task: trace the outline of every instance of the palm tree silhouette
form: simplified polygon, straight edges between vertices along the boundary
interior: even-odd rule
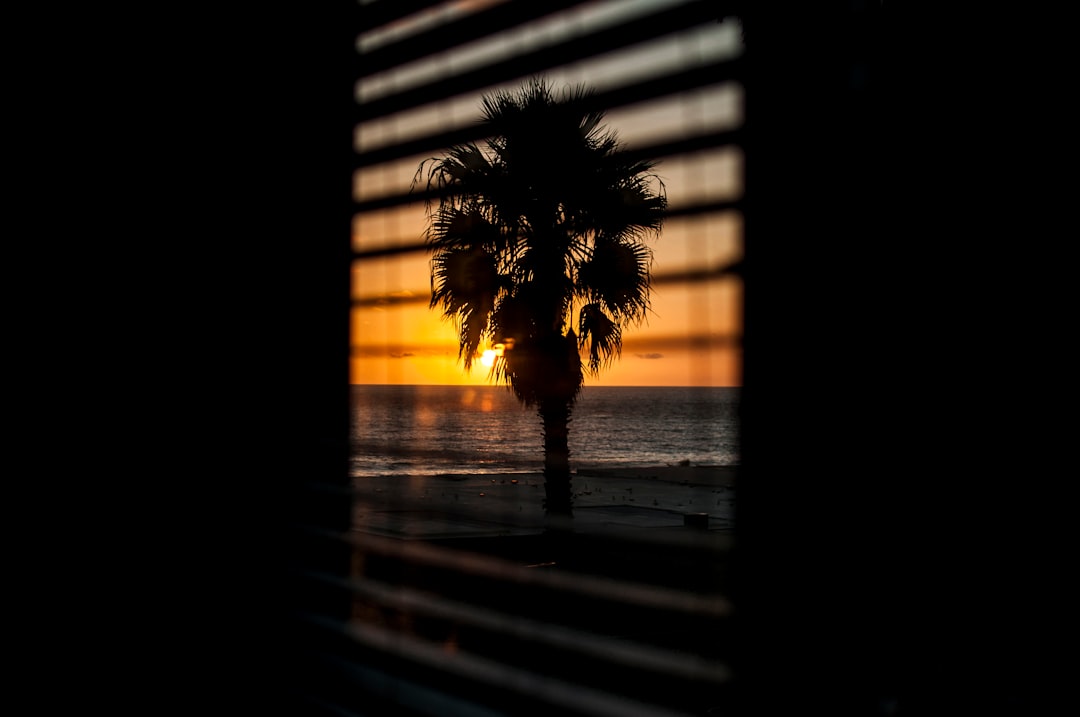
[[[572,504],[568,441],[571,411],[587,373],[594,375],[621,353],[623,328],[641,323],[649,307],[652,253],[645,240],[659,236],[666,206],[665,186],[653,172],[654,162],[628,156],[614,132],[602,126],[603,112],[583,107],[591,93],[583,87],[568,88],[557,97],[544,79],[533,79],[516,92],[497,91],[482,99],[482,119],[488,138],[481,146],[470,143],[453,146],[442,157],[425,160],[417,170],[417,182],[426,174],[427,187],[439,200],[429,201],[426,239],[433,254],[431,264],[432,308],[439,306],[459,331],[459,357],[469,370],[483,340],[503,349],[491,369],[491,378],[505,382],[522,403],[537,408],[543,427],[545,506],[548,516],[570,517]]]

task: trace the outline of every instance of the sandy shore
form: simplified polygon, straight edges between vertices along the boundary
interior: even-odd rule
[[[355,499],[354,523],[360,531],[400,537],[437,537],[464,534],[506,534],[544,529],[543,476],[538,474],[453,475],[361,477],[354,479]],[[682,528],[688,514],[706,514],[710,530],[730,530],[734,522],[735,468],[723,466],[675,466],[611,467],[582,465],[572,475],[575,523],[583,527]]]
[[[575,470],[576,476],[650,479],[676,483],[688,483],[693,485],[734,487],[737,470],[736,466],[680,465],[668,466],[626,467],[613,468],[601,466],[595,467],[585,465]]]

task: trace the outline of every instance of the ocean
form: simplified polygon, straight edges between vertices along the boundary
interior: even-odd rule
[[[351,475],[356,476],[535,473],[542,471],[542,427],[535,409],[525,409],[504,386],[445,386],[355,385],[351,387]],[[575,404],[569,434],[571,469],[609,467],[666,466],[688,461],[694,465],[735,465],[739,463],[738,426],[739,388],[706,387],[585,387]]]

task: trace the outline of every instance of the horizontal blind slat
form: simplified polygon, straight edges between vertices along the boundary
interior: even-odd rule
[[[370,120],[421,105],[474,91],[544,71],[560,65],[593,57],[609,51],[625,48],[696,26],[716,15],[711,1],[689,3],[633,20],[586,36],[563,41],[535,51],[524,53],[499,63],[474,69],[378,98],[364,100],[356,106],[355,120],[359,122]]]
[[[648,704],[607,692],[517,669],[509,664],[461,652],[448,652],[439,646],[416,639],[406,634],[365,623],[351,623],[344,625],[310,615],[309,622],[323,629],[346,635],[360,645],[477,683],[515,692],[528,700],[531,710],[548,703],[570,714],[597,717],[692,717],[685,712],[676,711],[654,704]]]

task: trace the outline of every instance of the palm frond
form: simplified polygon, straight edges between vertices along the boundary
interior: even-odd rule
[[[493,310],[491,318],[491,329],[496,342],[504,343],[512,343],[525,340],[536,334],[535,323],[535,313],[530,303],[519,295],[504,294],[500,298]]]
[[[479,209],[472,207],[461,208],[453,206],[444,206],[431,213],[425,239],[434,250],[459,248],[470,249],[479,247],[495,256],[502,250],[503,237],[498,227],[490,222]]]
[[[581,309],[579,323],[580,333],[579,342],[582,347],[588,346],[589,360],[588,364],[590,372],[595,375],[600,369],[621,355],[622,341],[621,329],[618,323],[605,314],[600,304],[592,302]]]
[[[432,258],[432,291],[431,308],[442,303],[447,311],[456,313],[463,304],[476,303],[480,297],[493,296],[497,293],[500,285],[499,277],[493,257],[479,245],[437,250]]]
[[[601,240],[597,243],[589,260],[582,264],[579,271],[578,291],[580,295],[600,305],[621,325],[638,322],[643,319],[650,305],[649,297],[651,284],[651,251],[647,245],[640,243],[622,243]]]
[[[470,370],[473,360],[477,353],[482,340],[488,329],[490,307],[478,304],[476,305],[468,305],[459,315],[459,357],[462,361],[466,370]]]
[[[430,304],[432,308],[441,306],[444,316],[454,321],[459,331],[459,358],[463,358],[466,369],[471,368],[472,358],[489,329],[489,318],[495,307],[503,282],[496,269],[494,257],[480,246],[440,249],[432,257],[432,294]]]

